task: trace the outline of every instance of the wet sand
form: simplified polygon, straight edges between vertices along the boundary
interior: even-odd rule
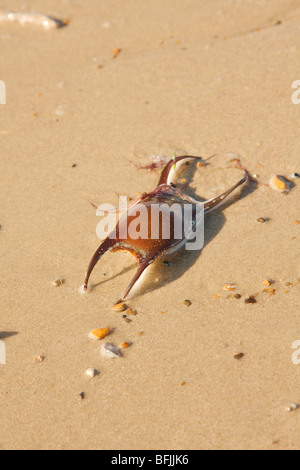
[[[1,310],[0,337],[6,343],[7,365],[0,365],[0,449],[300,449],[300,409],[288,414],[286,405],[300,402],[299,367],[292,362],[292,343],[299,339],[299,224],[300,183],[287,196],[262,185],[250,188],[232,204],[209,216],[206,225],[206,245],[200,254],[183,251],[169,258],[170,268],[157,261],[143,289],[128,304],[138,312],[130,324],[110,309],[135,273],[135,262],[123,253],[108,253],[93,272],[92,283],[97,285],[87,297],[78,295],[89,260],[99,244],[95,228],[99,220],[93,205],[118,203],[118,193],[132,198],[155,187],[159,174],[139,170],[129,162],[144,164],[150,155],[216,155],[206,168],[196,168],[190,194],[203,198],[213,197],[239,179],[238,170],[225,170],[231,153],[240,154],[243,164],[265,184],[273,174],[289,175],[299,170],[299,140],[300,106],[292,103],[292,83],[299,78],[300,0],[191,0],[105,1],[1,1],[1,8],[19,11],[35,11],[70,21],[65,28],[48,31],[32,26],[0,24],[0,79],[6,81],[7,105],[0,105],[1,130],[0,183]],[[125,341],[132,343],[122,358],[112,359],[100,356],[101,343],[88,339],[88,332],[101,325],[114,329],[107,340],[117,345]],[[227,283],[236,283],[241,299],[230,298],[222,288]],[[263,291],[265,278],[274,281],[275,296]],[[89,380],[84,373],[90,367],[100,370],[99,376]],[[258,294],[256,304],[245,304],[246,297]],[[66,281],[60,288],[50,284],[59,277]],[[45,356],[43,363],[33,363],[36,355]],[[255,221],[261,216],[270,219],[262,225]],[[189,308],[183,303],[187,298],[193,303]],[[233,356],[243,352],[240,361]]]

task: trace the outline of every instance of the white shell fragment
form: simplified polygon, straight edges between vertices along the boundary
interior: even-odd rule
[[[14,12],[10,11],[0,10],[0,23],[7,22],[14,22],[18,23],[23,26],[29,24],[41,27],[46,30],[54,29],[56,28],[60,28],[66,25],[67,23],[61,20],[42,14],[37,13],[21,12]]]
[[[100,373],[95,369],[91,368],[90,368],[88,369],[87,369],[85,373],[87,377],[92,378],[93,378]]]
[[[291,403],[293,404],[289,404],[286,408],[287,413],[288,412],[292,412],[295,411],[300,408],[300,405],[295,403]]]
[[[87,289],[84,289],[84,285],[81,285],[78,290],[79,294],[84,295],[85,295],[91,291],[91,286],[88,286]]]
[[[112,358],[122,357],[122,354],[117,347],[116,348],[113,344],[107,343],[106,343],[102,346],[101,351],[102,355]]]

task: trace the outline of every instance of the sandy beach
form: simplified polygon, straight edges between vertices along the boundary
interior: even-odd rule
[[[288,412],[288,406],[300,404],[299,367],[293,360],[293,344],[300,339],[299,315],[300,259],[300,180],[290,176],[300,171],[300,104],[293,103],[293,83],[300,79],[300,0],[126,0],[26,0],[0,0],[0,10],[40,13],[63,20],[65,27],[51,29],[0,20],[0,80],[6,84],[6,104],[0,104],[0,248],[1,252],[0,339],[6,346],[6,365],[0,363],[0,449],[173,449],[300,449],[300,408]],[[125,253],[107,253],[95,268],[90,282],[94,287],[88,295],[80,296],[77,289],[82,285],[90,258],[98,247],[96,206],[105,203],[117,205],[119,194],[133,199],[157,186],[160,171],[139,170],[153,154],[172,158],[174,151],[178,155],[196,155],[208,160],[208,166],[196,168],[187,193],[206,200],[219,194],[242,177],[238,169],[227,169],[229,160],[236,154],[259,184],[250,184],[232,203],[206,217],[204,249],[200,252],[180,251],[153,264],[144,285],[127,304],[138,313],[126,318],[111,308],[136,272],[136,262]],[[285,175],[294,183],[287,195],[268,186],[271,175]],[[101,345],[106,341],[115,345],[129,343],[121,358],[112,359],[101,355]],[[110,336],[96,342],[87,336],[96,327],[111,327]],[[89,379],[84,372],[92,367],[101,373]],[[229,282],[237,286],[233,292],[222,289]],[[58,278],[65,282],[57,288],[51,283]],[[250,296],[255,296],[256,303],[244,302]]]

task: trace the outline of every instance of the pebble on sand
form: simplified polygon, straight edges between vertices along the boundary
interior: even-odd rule
[[[238,353],[233,355],[234,359],[239,360],[240,360],[246,355],[243,353]]]
[[[122,354],[117,347],[110,343],[106,343],[102,346],[101,351],[102,355],[103,355],[107,357],[112,358],[122,357]]]
[[[99,328],[92,330],[89,334],[89,338],[92,339],[98,340],[102,339],[107,336],[110,332],[111,331],[109,327],[102,327],[104,328]]]
[[[120,344],[120,348],[123,349],[125,349],[129,347],[131,345],[127,342],[123,342]]]

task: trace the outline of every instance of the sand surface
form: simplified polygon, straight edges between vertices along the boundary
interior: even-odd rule
[[[0,77],[7,85],[7,105],[0,105],[0,189],[1,310],[0,333],[7,350],[7,365],[0,365],[0,449],[300,449],[300,410],[288,414],[286,405],[300,402],[299,366],[292,364],[292,342],[300,340],[299,317],[299,227],[300,183],[286,196],[264,186],[252,187],[231,205],[207,218],[206,245],[200,254],[183,251],[172,257],[170,269],[158,261],[144,289],[128,303],[139,312],[129,324],[111,308],[136,271],[134,260],[122,253],[108,253],[93,272],[92,283],[98,286],[86,297],[77,293],[92,255],[99,244],[96,234],[97,216],[92,204],[117,203],[119,193],[134,197],[155,187],[159,174],[137,170],[129,161],[144,165],[150,155],[192,154],[207,157],[216,154],[207,168],[195,170],[192,189],[197,197],[213,197],[241,177],[237,170],[223,170],[229,159],[228,153],[239,153],[245,166],[265,184],[273,173],[287,175],[299,170],[300,142],[299,138],[300,106],[292,104],[292,83],[299,78],[300,44],[300,0],[126,0],[35,0],[2,0],[0,7],[18,11],[35,11],[71,21],[67,27],[51,31],[11,24],[0,24]],[[88,339],[89,331],[101,325],[115,329],[108,340],[117,345],[124,340],[132,343],[122,358],[113,360],[100,356],[101,344]],[[222,286],[230,281],[236,284],[241,300],[229,298]],[[266,278],[274,280],[275,296],[262,292]],[[85,377],[87,367],[99,368],[100,374],[92,380]],[[258,293],[256,305],[245,305],[245,297]],[[57,288],[50,283],[57,278],[65,279],[65,285]],[[43,363],[34,364],[36,354],[46,357]],[[256,223],[258,216],[270,219],[265,225]],[[232,357],[238,352],[246,355],[239,361]],[[184,306],[184,299],[191,299],[191,307]],[[122,51],[114,58],[114,49]]]

